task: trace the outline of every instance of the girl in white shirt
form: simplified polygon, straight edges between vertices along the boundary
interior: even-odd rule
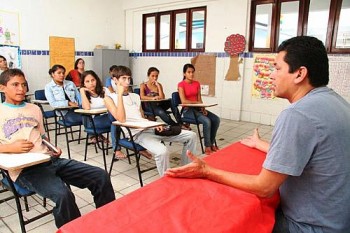
[[[87,110],[92,109],[96,109],[105,108],[104,98],[107,88],[103,87],[102,83],[100,79],[94,71],[88,70],[82,74],[80,91],[82,102],[82,108]],[[115,140],[114,129],[110,120],[107,113],[102,115],[94,116],[94,123],[96,128],[111,128],[112,145],[115,145]],[[115,156],[118,158],[125,158],[126,156],[118,148],[115,152]],[[88,121],[85,127],[93,127],[90,121]],[[93,137],[90,139],[94,142],[97,139]],[[105,138],[101,135],[101,139],[107,142]]]

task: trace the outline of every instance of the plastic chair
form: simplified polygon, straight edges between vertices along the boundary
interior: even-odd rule
[[[97,147],[102,150],[103,156],[104,165],[106,172],[108,172],[107,168],[106,159],[106,153],[108,156],[108,150],[112,148],[108,146],[108,142],[105,147],[105,143],[104,141],[100,139],[100,135],[107,134],[107,142],[109,139],[110,127],[106,128],[97,128],[93,120],[92,116],[89,116],[83,115],[83,120],[84,130],[87,134],[85,146],[85,150],[84,161],[86,161],[87,157],[87,146],[93,144],[88,142],[89,136],[94,136],[96,139],[96,145],[94,142],[96,154],[97,153]],[[91,122],[90,123],[90,124],[87,123]]]
[[[116,126],[116,128],[115,132],[111,132],[111,133],[115,133],[116,137],[116,143],[121,147],[125,148],[127,153],[128,160],[131,165],[130,156],[134,155],[135,156],[136,164],[137,169],[139,178],[140,186],[143,187],[142,173],[144,173],[157,168],[158,167],[154,166],[145,169],[141,169],[140,164],[140,160],[141,156],[140,151],[145,151],[146,149],[134,141],[130,128],[126,127],[125,128],[127,129],[129,137],[126,137],[124,132],[121,128],[120,126]],[[119,159],[112,156],[112,159],[109,172],[109,175],[111,175],[112,170],[114,162],[118,161]],[[114,118],[109,114],[111,119],[115,119]],[[134,153],[130,153],[131,150]],[[119,136],[122,135],[122,137]]]
[[[175,115],[176,120],[179,122],[185,123],[194,124],[197,126],[197,130],[201,147],[202,151],[202,153],[205,153],[203,144],[204,136],[203,137],[200,128],[201,123],[198,120],[196,115],[194,113],[194,118],[183,117],[182,115],[183,107],[180,112],[178,108],[178,107],[181,102],[181,100],[178,92],[173,92],[172,95],[171,101],[172,105],[172,109]]]
[[[43,122],[46,133],[47,132],[49,140],[50,138],[49,131],[55,130],[49,128],[49,125],[55,124],[55,122],[48,122],[48,119],[52,118],[54,121],[55,114],[56,113],[52,110],[45,111],[43,105],[40,103],[36,103],[34,104],[38,105],[41,110],[43,117]],[[36,100],[41,100],[46,101],[45,90],[41,89],[43,90],[37,90],[34,92],[34,96]]]
[[[65,119],[65,114],[62,112],[69,110],[73,110],[70,108],[61,108],[59,109],[55,109],[55,146],[57,146],[57,136],[60,135],[64,134],[66,138],[68,157],[70,159],[71,159],[69,143],[77,141],[80,145],[80,140],[86,139],[81,137],[81,126],[83,125],[82,120],[80,121],[69,121]],[[76,132],[80,133],[77,139],[76,140],[72,134]],[[77,130],[73,130],[74,125],[79,127],[79,129]],[[64,129],[64,133],[61,133],[61,129]],[[71,138],[68,137],[69,133],[71,136]]]
[[[25,208],[27,212],[29,211],[29,207],[27,199],[27,197],[36,194],[36,193],[25,188],[21,186],[17,183],[12,181],[8,174],[8,172],[4,170],[1,170],[1,175],[2,173],[3,178],[1,182],[5,188],[13,193],[13,196],[0,200],[0,204],[11,199],[15,199],[18,214],[22,233],[26,233],[25,225],[26,225],[34,221],[39,219],[52,213],[52,209],[50,210],[46,209],[46,198],[43,198],[43,206],[46,210],[45,212],[25,220],[23,216],[21,203],[20,198],[23,198],[25,206]]]

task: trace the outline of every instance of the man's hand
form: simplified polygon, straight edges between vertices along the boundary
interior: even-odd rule
[[[10,144],[9,145],[9,153],[26,153],[30,151],[34,146],[35,145],[31,142],[27,140],[24,139],[20,139]]]
[[[187,152],[187,156],[193,161],[189,164],[185,165],[181,167],[168,169],[165,173],[168,176],[172,177],[193,178],[206,178],[207,175],[210,168],[205,162],[205,161],[199,158],[192,154],[192,152],[188,151]]]
[[[240,140],[241,143],[247,146],[252,148],[256,148],[259,141],[261,140],[260,137],[258,130],[258,128],[255,128],[252,136],[250,136],[244,139]]]
[[[162,126],[157,126],[156,129],[158,132],[162,132],[164,129],[165,128],[161,125]]]

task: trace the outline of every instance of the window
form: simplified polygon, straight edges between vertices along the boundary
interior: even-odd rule
[[[257,52],[275,52],[280,44],[285,40],[298,35],[307,35],[316,37],[324,43],[328,53],[350,53],[350,0],[252,0],[251,9],[251,19],[249,45],[249,50]]]
[[[191,52],[196,51],[201,52],[205,52],[205,42],[206,20],[206,7],[199,7],[195,8],[177,10],[173,11],[161,12],[143,15],[143,51],[146,52],[153,51],[157,52],[166,51],[187,51]]]

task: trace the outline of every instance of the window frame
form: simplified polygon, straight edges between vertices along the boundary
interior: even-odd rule
[[[185,9],[181,9],[170,11],[159,12],[155,13],[143,14],[142,31],[142,51],[145,52],[205,52],[206,30],[206,22],[207,10],[206,6],[200,6],[202,7],[197,7]],[[203,48],[199,49],[192,49],[192,28],[193,12],[197,11],[204,11],[203,36],[204,36],[203,41]],[[176,15],[181,13],[186,13],[186,45],[185,49],[176,49],[175,38],[175,34],[176,24],[175,26]],[[170,32],[169,49],[160,49],[160,17],[164,15],[170,14]],[[146,39],[146,23],[148,17],[155,17],[155,21],[156,27],[155,31],[156,35],[155,44],[155,49],[150,50],[146,48],[147,43]]]
[[[280,15],[282,3],[286,2],[299,1],[299,11],[297,31],[298,36],[302,35],[306,35],[307,31],[308,19],[309,8],[310,4],[310,0],[251,0],[251,8],[249,36],[249,51],[254,52],[276,52],[278,47],[279,35],[279,27]],[[270,39],[270,48],[257,48],[253,47],[254,43],[255,35],[255,30],[256,10],[258,5],[263,5],[266,4],[272,4],[271,26]],[[329,11],[329,15],[328,24],[327,28],[325,46],[328,53],[341,53],[343,54],[350,53],[350,48],[336,48],[336,42],[339,23],[339,19],[343,0],[331,0]]]

